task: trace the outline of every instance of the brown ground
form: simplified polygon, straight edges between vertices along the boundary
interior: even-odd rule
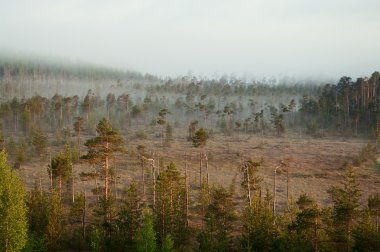
[[[209,159],[210,180],[211,184],[221,184],[225,186],[230,186],[235,176],[237,193],[240,194],[240,181],[239,164],[250,158],[257,160],[263,159],[263,165],[258,173],[264,178],[263,187],[270,189],[273,194],[273,170],[281,160],[289,160],[289,189],[291,198],[296,200],[301,193],[308,193],[321,205],[326,206],[330,201],[327,191],[330,186],[339,185],[343,178],[344,170],[340,169],[345,160],[352,160],[360,151],[365,144],[367,140],[355,139],[307,139],[294,135],[280,138],[274,137],[262,137],[242,135],[229,136],[217,135],[208,140],[205,150]],[[148,140],[138,140],[128,136],[133,134],[132,131],[127,137],[126,145],[129,152],[116,155],[117,180],[118,196],[120,196],[124,187],[134,180],[141,184],[141,169],[136,153],[136,146],[142,144],[146,146],[148,151],[153,151],[163,157],[165,165],[171,161],[175,162],[180,170],[184,172],[185,153],[188,157],[188,165],[192,199],[195,200],[199,186],[199,149],[193,148],[183,135],[176,135],[168,148],[160,148],[160,139],[152,136],[155,134],[148,134]],[[364,203],[368,196],[380,191],[380,173],[371,165],[354,168],[357,173]],[[49,178],[46,172],[48,161],[35,161],[22,167],[19,172],[25,181],[28,189],[32,188],[35,183],[39,183],[40,177],[42,185],[46,190],[49,186]],[[277,176],[277,207],[282,210],[286,203],[286,173],[284,168],[279,168]],[[89,191],[96,186],[94,180],[82,181],[77,175],[75,187],[77,191],[86,190],[88,196],[93,194]],[[85,163],[75,165],[75,173],[78,174],[82,171],[90,171],[89,165]],[[146,179],[150,179],[148,173],[150,169],[146,168]],[[149,187],[146,191],[150,194]],[[103,185],[103,181],[99,182]]]

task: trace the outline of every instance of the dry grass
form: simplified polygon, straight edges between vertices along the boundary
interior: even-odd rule
[[[209,159],[210,180],[211,184],[221,184],[225,186],[230,186],[234,178],[236,178],[237,200],[241,201],[239,165],[245,160],[251,158],[255,160],[263,159],[263,165],[258,173],[264,178],[263,187],[272,190],[273,184],[273,170],[281,160],[289,159],[290,195],[295,201],[301,193],[307,193],[311,195],[323,206],[330,203],[327,191],[329,187],[339,184],[343,178],[344,171],[340,168],[345,161],[353,159],[366,143],[365,140],[355,139],[344,140],[340,139],[307,139],[296,136],[289,136],[281,138],[274,137],[236,136],[227,137],[222,135],[217,135],[208,140],[205,150]],[[199,189],[199,150],[192,147],[191,143],[186,140],[185,134],[174,135],[174,140],[170,143],[170,147],[161,148],[159,138],[154,137],[154,133],[150,132],[145,140],[133,139],[134,132],[125,132],[128,152],[116,155],[117,181],[117,192],[119,197],[122,193],[123,188],[134,180],[141,184],[141,168],[136,153],[136,147],[144,144],[149,152],[153,151],[161,157],[166,165],[171,161],[175,162],[180,170],[184,172],[186,154],[188,167],[191,188]],[[49,178],[46,171],[48,162],[35,161],[22,167],[19,172],[25,181],[28,190],[40,181],[45,189],[49,188]],[[380,188],[380,173],[373,168],[364,166],[356,169],[364,202],[370,194],[378,192]],[[277,183],[277,196],[278,208],[283,209],[286,204],[286,173],[279,168]],[[77,191],[86,191],[89,195],[93,195],[89,192],[95,187],[95,180],[81,181],[77,175],[76,186]],[[75,165],[75,174],[92,169],[87,163]],[[198,195],[197,190],[191,190],[193,203]],[[146,168],[146,179],[149,179],[149,168]]]

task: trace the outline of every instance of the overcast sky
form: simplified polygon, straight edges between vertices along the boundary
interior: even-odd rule
[[[62,57],[96,63],[124,69],[129,69],[166,76],[174,76],[191,72],[196,75],[230,74],[260,76],[274,76],[283,75],[303,77],[310,76],[338,77],[344,75],[355,77],[367,75],[380,68],[380,0],[374,0],[132,0],[0,0],[0,48]]]

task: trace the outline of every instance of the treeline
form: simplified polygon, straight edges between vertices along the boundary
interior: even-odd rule
[[[313,119],[320,122],[320,124],[326,126],[330,125],[329,129],[334,129],[340,132],[346,132],[357,135],[359,131],[371,133],[371,130],[377,136],[380,130],[380,72],[374,72],[370,78],[358,78],[355,82],[349,77],[342,77],[336,85],[332,85],[328,84],[322,87],[322,92],[317,99],[304,96],[301,105],[300,111],[307,120]]]

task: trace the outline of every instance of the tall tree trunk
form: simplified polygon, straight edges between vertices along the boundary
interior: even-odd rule
[[[206,154],[204,154],[205,159],[206,163],[206,177],[207,185],[209,185],[209,175],[208,162],[208,158]]]
[[[143,200],[144,202],[146,199],[145,183],[144,165],[144,160],[142,155],[141,157],[141,168],[142,184]]]
[[[73,165],[71,165],[72,169],[72,202],[75,203],[75,183],[73,169]]]
[[[109,162],[109,158],[108,154],[106,154],[105,159],[105,199],[108,199],[108,174]],[[108,152],[109,147],[109,143],[107,141],[106,146],[106,151]]]
[[[187,159],[187,155],[185,155],[185,181],[186,191],[185,189],[186,197],[186,226],[190,225],[189,224],[188,218],[189,212],[189,191],[188,178],[188,174]]]
[[[201,149],[200,154],[200,161],[199,166],[200,164],[199,168],[200,182],[200,188],[202,188],[202,161],[203,153]]]
[[[286,174],[287,178],[286,184],[287,188],[287,207],[289,210],[289,166],[287,166]]]
[[[154,159],[152,159],[151,164],[152,168],[153,182],[153,209],[155,209],[156,203],[156,172],[155,168]]]
[[[246,166],[247,183],[247,191],[248,195],[249,205],[251,208],[252,204],[251,194],[250,181],[249,170],[248,165],[244,165]]]
[[[62,194],[61,196],[62,190],[62,181],[61,174],[58,178],[59,180],[59,195],[61,201],[62,199]]]
[[[273,187],[274,185],[273,192],[273,217],[275,217],[276,211],[276,176],[277,168],[279,167],[275,167],[274,172],[274,182]]]
[[[85,226],[86,210],[86,191],[84,191],[84,203],[83,208],[82,223],[82,239],[85,240]]]

